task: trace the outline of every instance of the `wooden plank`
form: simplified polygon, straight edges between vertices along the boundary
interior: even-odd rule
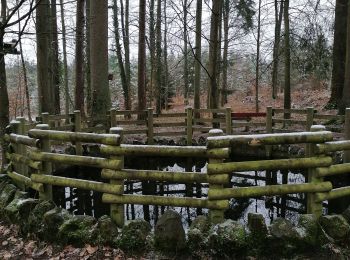
[[[118,120],[116,121],[117,125],[145,125],[147,124],[147,120]]]
[[[185,136],[186,134],[186,132],[182,132],[184,131],[180,132],[157,132],[159,133],[155,132],[154,135],[155,136]]]
[[[289,109],[277,108],[273,108],[273,113],[287,113],[294,114],[292,113],[297,114],[307,114],[307,110],[305,109]]]
[[[186,125],[186,123],[184,122],[161,122],[157,123],[154,123],[153,126],[156,127],[176,127],[180,126],[185,127]]]

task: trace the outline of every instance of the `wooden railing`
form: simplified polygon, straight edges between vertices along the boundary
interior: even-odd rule
[[[109,134],[102,134],[49,130],[49,124],[40,124],[28,131],[28,136],[24,135],[23,120],[12,122],[5,140],[10,144],[5,156],[9,159],[8,175],[23,189],[33,189],[39,192],[40,199],[52,199],[52,186],[59,186],[90,190],[103,193],[102,201],[111,205],[111,217],[121,227],[124,222],[124,204],[132,204],[208,208],[211,222],[220,222],[224,217],[224,212],[229,206],[229,200],[233,198],[266,196],[301,193],[307,193],[307,211],[319,216],[322,212],[322,201],[350,195],[350,187],[345,187],[334,189],[331,183],[322,179],[327,176],[347,173],[350,168],[350,162],[333,166],[332,159],[328,154],[335,151],[344,150],[350,150],[350,141],[333,141],[332,133],[325,130],[323,126],[312,126],[309,132],[281,134],[231,135],[224,135],[223,131],[219,129],[210,130],[207,140],[207,146],[185,146],[127,145],[121,144],[123,136],[123,129],[118,127],[112,127]],[[232,173],[237,172],[269,170],[296,169],[308,169],[308,183],[272,185],[254,187],[228,188]],[[200,198],[192,197],[169,197],[150,195],[124,194],[124,182],[135,180],[191,184],[198,183],[209,183],[208,196]],[[205,158],[208,162],[207,173],[183,172],[168,172],[153,170],[146,170],[126,169],[124,165],[124,159],[130,156],[175,157]],[[305,143],[308,147],[306,156],[303,158],[229,162],[230,150],[242,143],[253,147]],[[107,181],[94,181],[56,176],[53,175],[52,164],[84,166],[96,167],[102,169],[101,177]],[[51,149],[52,142],[59,142],[72,143],[76,148],[76,155],[71,155],[54,153]],[[99,144],[101,153],[100,157],[83,156],[81,148],[82,143]]]

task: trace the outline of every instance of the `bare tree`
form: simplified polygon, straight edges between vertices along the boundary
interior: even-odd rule
[[[290,35],[289,14],[289,0],[284,0],[284,37],[285,37],[284,41],[285,47],[284,45],[285,59],[285,72],[284,93],[284,109],[290,109],[291,107],[291,92],[290,73],[291,69],[290,64],[291,66],[290,47]],[[286,112],[284,116],[286,119],[290,118],[290,114]]]
[[[146,77],[146,30],[145,26],[146,18],[145,20],[146,12],[146,0],[139,0],[139,29],[138,62],[138,110],[142,110],[146,109],[146,81],[145,83]]]
[[[194,91],[194,108],[199,110],[200,106],[200,94],[201,72],[201,53],[202,49],[201,49],[202,27],[202,0],[197,0],[196,11],[196,31],[195,52],[195,70]]]

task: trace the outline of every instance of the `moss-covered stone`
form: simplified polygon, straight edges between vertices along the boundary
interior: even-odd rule
[[[142,219],[138,219],[127,222],[123,228],[118,240],[118,245],[121,249],[133,252],[140,252],[144,250],[148,245],[148,237],[150,233],[151,229],[151,225],[149,223]]]
[[[350,205],[342,214],[345,219],[346,219],[349,224],[350,222]]]
[[[92,238],[95,244],[106,245],[114,246],[117,244],[118,232],[118,228],[109,216],[104,215],[98,219],[92,230],[91,235]]]
[[[322,228],[325,232],[328,235],[332,238],[337,241],[347,240],[349,239],[350,231],[350,225],[342,215],[329,215],[325,216],[320,217],[320,223]]]
[[[180,214],[173,210],[167,210],[159,219],[155,227],[155,245],[158,249],[171,252],[175,252],[184,249],[186,245],[185,231],[182,225],[181,218]]]
[[[76,215],[63,222],[58,231],[58,236],[60,243],[65,244],[71,244],[77,246],[83,246],[84,244],[93,242],[92,236],[91,232],[92,228],[96,221],[96,219],[90,216],[84,215]]]
[[[297,227],[296,228],[297,234],[298,232],[299,248],[301,248],[310,249],[319,245],[319,243],[322,239],[322,234],[321,234],[317,216],[312,214],[302,214],[304,215],[300,215],[300,216]]]
[[[13,184],[6,184],[3,188],[0,194],[0,217],[1,215],[1,209],[4,209],[13,199],[15,195],[17,189],[16,188]]]
[[[207,243],[208,250],[216,257],[233,258],[238,257],[245,252],[247,245],[247,233],[245,227],[240,223],[236,221],[231,220],[227,220],[220,224],[213,226],[209,232]]]
[[[59,229],[63,222],[73,217],[67,210],[60,208],[57,207],[53,209],[46,212],[43,217],[42,227],[43,233],[43,237],[45,240],[57,242],[57,236]]]
[[[51,201],[41,200],[34,208],[30,213],[28,218],[28,222],[23,229],[24,233],[30,232],[35,233],[39,238],[43,238],[44,229],[43,218],[45,213],[55,208],[55,204]]]
[[[290,221],[282,218],[278,218],[273,221],[269,228],[270,233],[274,238],[281,239],[287,241],[295,240],[299,238],[299,236],[295,228]]]
[[[194,219],[188,231],[188,246],[190,250],[191,254],[196,254],[197,251],[201,250],[205,247],[205,243],[204,242],[207,237],[211,225],[210,224],[209,218],[206,216],[201,215]]]
[[[268,233],[268,229],[264,218],[263,215],[254,213],[248,213],[248,228],[252,235],[256,238],[263,239],[267,237]]]

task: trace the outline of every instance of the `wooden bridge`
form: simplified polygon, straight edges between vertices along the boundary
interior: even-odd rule
[[[188,108],[185,113],[177,113],[162,115],[154,115],[151,109],[141,112],[112,110],[108,116],[101,118],[87,118],[82,121],[79,110],[70,116],[51,116],[47,114],[42,115],[40,124],[28,126],[23,118],[12,121],[5,139],[8,143],[6,154],[8,161],[8,176],[23,189],[37,190],[41,199],[52,200],[52,186],[72,187],[104,193],[101,200],[110,206],[110,213],[113,220],[121,227],[124,222],[124,204],[132,204],[208,208],[211,222],[216,223],[224,219],[224,212],[229,206],[229,200],[233,198],[266,196],[301,193],[307,193],[307,212],[321,216],[323,201],[350,195],[350,187],[333,188],[332,183],[324,180],[326,176],[345,174],[350,171],[349,151],[345,153],[343,164],[333,164],[330,152],[350,150],[350,140],[333,141],[333,134],[321,125],[312,125],[316,119],[344,119],[346,128],[345,136],[349,139],[350,109],[346,110],[346,116],[319,115],[314,109],[283,111],[287,113],[299,113],[305,116],[305,120],[281,119],[276,118],[272,115],[282,110],[267,108],[266,122],[257,122],[265,125],[267,133],[250,135],[233,135],[234,119],[242,118],[229,109],[219,110],[195,110]],[[291,169],[302,169],[308,170],[307,183],[234,188],[228,187],[233,172]],[[176,157],[205,158],[208,163],[207,173],[185,172],[170,172],[125,168],[123,160],[129,156]],[[124,194],[125,182],[131,180],[150,181],[191,184],[202,183],[210,184],[207,196],[198,197],[169,197],[150,195]],[[230,150],[241,144],[253,147],[265,147],[268,155],[272,145],[306,144],[306,154],[302,158],[231,162],[230,157]],[[53,164],[97,167],[102,169],[101,176],[105,181],[93,181],[53,175]],[[173,132],[159,132],[154,129],[158,127],[176,127],[182,127],[183,131],[177,131],[186,137],[188,146],[165,146],[153,145],[153,136],[173,136]],[[301,123],[308,131],[285,133],[268,133],[276,130],[272,127],[274,123],[290,124]],[[140,134],[142,130],[148,137],[148,145],[128,145],[121,143],[126,134]],[[75,155],[52,153],[52,144],[64,144],[70,143],[75,146]],[[191,146],[194,131],[208,131],[207,146]],[[82,143],[97,144],[100,148],[100,155],[96,157],[82,155]],[[124,125],[134,125],[144,129],[125,130],[119,126]],[[219,123],[220,129],[210,129],[208,124]],[[131,115],[144,115],[147,119],[132,119]],[[104,131],[110,125],[109,133],[86,133],[92,131]],[[156,119],[171,118],[172,122],[157,122]],[[196,113],[208,113],[210,117],[196,117]],[[182,118],[183,121],[175,122],[174,118]],[[246,122],[250,128],[255,122]],[[254,118],[255,114],[249,116]]]

